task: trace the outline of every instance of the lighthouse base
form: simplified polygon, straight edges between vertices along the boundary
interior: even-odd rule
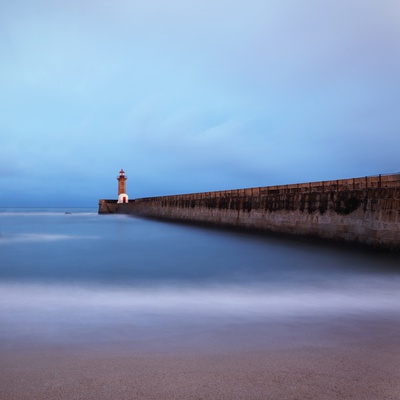
[[[122,193],[118,195],[118,199],[117,203],[121,204],[122,203],[127,203],[129,202],[128,195],[126,193]]]

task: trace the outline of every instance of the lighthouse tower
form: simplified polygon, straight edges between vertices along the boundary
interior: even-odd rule
[[[118,203],[128,203],[128,196],[126,193],[126,183],[127,177],[126,177],[123,169],[121,169],[117,178],[118,182]]]

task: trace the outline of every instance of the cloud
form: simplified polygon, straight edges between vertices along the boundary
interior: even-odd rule
[[[400,95],[399,6],[397,1],[350,0],[346,2],[305,0],[301,4],[293,0],[277,1],[194,1],[190,2],[151,0],[141,3],[122,0],[112,3],[104,1],[62,2],[16,0],[0,5],[0,46],[5,59],[0,65],[1,114],[0,137],[0,188],[3,193],[10,190],[10,177],[17,177],[32,197],[53,190],[83,198],[82,187],[90,187],[94,197],[102,192],[114,194],[114,176],[122,166],[135,182],[135,194],[167,191],[204,190],[347,177],[398,170],[397,159]]]

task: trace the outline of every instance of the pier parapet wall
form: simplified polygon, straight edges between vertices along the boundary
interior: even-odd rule
[[[145,198],[136,199],[126,204],[121,204],[108,200],[100,200],[99,213],[125,213],[144,217],[239,228],[270,232],[316,237],[345,242],[355,242],[381,248],[400,251],[400,174],[367,177],[285,185],[241,189]]]

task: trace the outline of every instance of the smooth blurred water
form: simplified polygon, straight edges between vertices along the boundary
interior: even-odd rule
[[[98,215],[96,209],[0,209],[0,342],[7,346],[18,340],[67,341],[90,337],[90,340],[124,340],[133,336],[149,337],[156,331],[172,332],[174,327],[184,324],[192,329],[255,321],[269,321],[274,319],[351,316],[392,315],[396,319],[400,314],[400,260],[398,256],[379,254],[313,243],[146,220],[122,215]]]

